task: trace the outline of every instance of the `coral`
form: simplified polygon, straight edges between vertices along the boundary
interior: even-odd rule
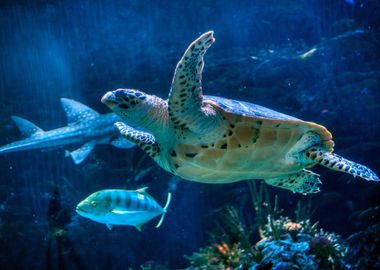
[[[333,233],[326,233],[322,230],[315,235],[310,239],[310,251],[320,258],[336,258],[345,257],[347,250],[346,246],[341,244],[340,236]]]
[[[248,269],[252,270],[267,269],[348,269],[345,259],[347,248],[345,244],[338,235],[325,232],[323,229],[317,230],[317,224],[311,224],[309,220],[303,221],[298,223],[293,221],[287,217],[281,217],[275,220],[271,219],[268,215],[268,222],[264,227],[263,233],[264,237],[257,243],[251,246],[247,249],[247,245],[239,242],[230,243],[224,242],[210,245],[187,257],[193,267],[187,269]]]
[[[246,269],[251,263],[253,259],[253,256],[251,252],[244,249],[240,243],[236,243],[230,244],[225,242],[218,244],[214,244],[201,249],[190,256],[185,256],[190,262],[192,266],[187,269],[235,269],[239,268]]]
[[[267,240],[261,241],[256,245],[259,249],[263,256],[262,260],[258,263],[255,263],[249,270],[268,269],[319,269],[315,261],[315,256],[309,252],[309,246],[308,242],[295,242],[289,237],[283,240]]]
[[[236,269],[240,267],[242,269],[247,269],[256,258],[258,254],[256,248],[251,244],[250,237],[253,230],[244,224],[241,217],[235,207],[230,206],[226,206],[225,212],[221,214],[220,220],[216,227],[217,229],[211,236],[214,243],[201,249],[190,256],[185,256],[189,261],[192,266],[187,269]]]
[[[347,248],[338,235],[330,233],[325,233],[322,229],[318,231],[316,224],[311,225],[309,220],[297,223],[292,221],[286,217],[282,217],[277,220],[272,220],[268,216],[268,223],[265,227],[264,234],[266,237],[256,244],[258,249],[262,255],[262,260],[251,267],[251,269],[262,269],[263,266],[266,269],[348,269],[344,260]]]
[[[217,230],[212,235],[213,243],[186,257],[192,265],[187,269],[248,269],[252,270],[267,269],[274,269],[279,270],[284,269],[349,269],[345,259],[348,248],[338,235],[317,228],[318,223],[313,223],[308,219],[301,220],[312,213],[310,200],[306,207],[298,203],[295,213],[296,221],[278,214],[282,212],[278,206],[278,200],[276,196],[273,204],[271,204],[266,188],[262,186],[258,190],[255,184],[249,183],[255,212],[258,219],[256,226],[254,224],[246,225],[235,207],[227,206],[225,213],[221,214],[221,223]],[[261,240],[255,244],[251,236],[253,227],[258,228],[259,235]]]
[[[310,252],[314,254],[319,265],[321,269],[344,269],[348,268],[345,261],[347,252],[347,246],[341,239],[339,235],[332,233],[328,233],[321,230],[317,234],[312,237],[309,242],[310,246]]]

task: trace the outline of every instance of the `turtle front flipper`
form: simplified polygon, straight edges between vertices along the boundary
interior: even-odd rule
[[[154,159],[158,158],[160,151],[159,145],[156,141],[155,137],[151,134],[147,132],[140,131],[129,126],[121,122],[116,122],[115,125],[119,130],[121,134],[131,141],[137,145],[146,153],[151,157]]]
[[[353,175],[354,177],[358,176],[366,180],[371,181],[379,181],[378,177],[372,170],[365,166],[346,159],[336,154],[331,153],[322,148],[318,147],[313,147],[306,151],[306,157],[311,160],[320,164],[321,165],[334,170],[347,173]]]
[[[212,114],[212,109],[208,107],[202,107],[203,98],[202,93],[201,79],[203,67],[203,57],[208,48],[214,43],[213,31],[208,32],[203,34],[193,42],[192,42],[177,65],[173,79],[168,103],[169,115],[173,125],[177,128],[189,129],[195,132],[202,131],[209,123],[203,119]]]
[[[319,175],[312,172],[304,169],[304,170],[297,173],[281,177],[273,178],[263,180],[268,184],[277,187],[290,190],[294,192],[303,194],[316,193],[320,191],[319,185],[321,184],[319,177]]]

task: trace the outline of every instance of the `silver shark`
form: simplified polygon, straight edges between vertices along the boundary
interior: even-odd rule
[[[121,120],[115,113],[104,114],[100,114],[88,107],[76,101],[65,98],[61,98],[61,104],[67,116],[68,125],[63,127],[48,131],[43,130],[28,120],[15,116],[11,117],[21,132],[25,139],[8,144],[0,148],[0,153],[6,153],[25,150],[36,149],[55,148],[75,144],[82,144],[81,147],[71,152],[66,152],[73,160],[77,164],[81,163],[90,153],[97,144],[110,144],[119,148],[132,148],[134,144],[121,136],[118,130],[114,125],[114,123]]]

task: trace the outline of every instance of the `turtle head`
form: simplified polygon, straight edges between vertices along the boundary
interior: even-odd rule
[[[124,120],[128,122],[139,122],[139,118],[142,116],[154,106],[152,96],[138,90],[128,89],[119,89],[107,92],[102,98],[101,101],[117,114]]]

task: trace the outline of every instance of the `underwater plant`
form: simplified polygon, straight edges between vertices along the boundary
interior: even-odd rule
[[[221,225],[211,235],[212,244],[202,248],[190,256],[186,256],[191,265],[188,269],[247,269],[252,270],[269,269],[349,269],[346,262],[347,246],[338,234],[326,232],[322,229],[318,229],[318,222],[314,223],[307,219],[293,221],[290,217],[279,216],[280,211],[277,195],[272,205],[266,189],[263,185],[259,188],[252,182],[250,188],[257,219],[257,224],[246,224],[237,209],[232,206],[227,206],[224,213],[220,214]],[[297,219],[307,213],[311,214],[311,203],[304,207],[298,202],[295,214]],[[252,228],[257,228],[260,240],[255,242]]]
[[[252,256],[243,248],[242,248],[240,243],[228,244],[224,242],[223,243],[211,245],[200,249],[199,251],[194,253],[190,256],[185,256],[190,262],[192,266],[186,269],[238,269],[247,269],[247,267],[252,261]]]
[[[375,206],[364,210],[355,212],[351,217],[357,225],[361,230],[351,235],[346,239],[349,244],[348,255],[347,254],[348,260],[352,265],[352,269],[380,269],[380,206]]]
[[[220,216],[219,221],[216,225],[216,230],[211,235],[213,244],[210,245],[203,248],[189,256],[185,256],[189,261],[192,266],[187,269],[234,269],[238,268],[247,269],[253,260],[257,260],[257,251],[251,243],[250,239],[253,232],[253,227],[245,224],[235,207],[227,205],[224,212]]]
[[[240,242],[228,243],[230,242],[221,242],[212,244],[201,249],[190,256],[186,256],[192,266],[187,269],[248,269],[252,270],[265,269],[348,269],[345,260],[345,256],[347,252],[347,246],[337,234],[324,232],[323,229],[318,230],[316,224],[311,224],[309,220],[299,223],[294,222],[285,216],[275,220],[271,220],[268,216],[268,222],[265,226],[263,231],[264,237],[258,242],[249,246]]]
[[[257,183],[253,181],[247,181],[250,191],[250,195],[256,216],[256,221],[258,228],[260,236],[262,236],[263,227],[264,227],[267,221],[267,217],[270,216],[273,218],[277,218],[283,213],[283,209],[280,209],[278,203],[278,197],[276,194],[274,198],[273,207],[272,205],[268,191],[268,190],[263,182]]]

